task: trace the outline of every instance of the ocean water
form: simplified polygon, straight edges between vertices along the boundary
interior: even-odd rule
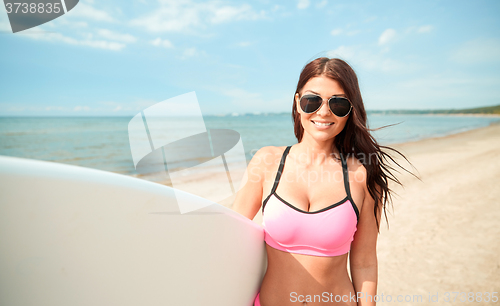
[[[0,155],[12,156],[70,164],[130,175],[136,174],[128,138],[128,123],[132,117],[45,117],[35,118],[3,117],[0,120]],[[381,144],[398,143],[451,134],[485,126],[500,121],[499,117],[442,116],[434,115],[370,115],[368,121],[371,129],[393,124],[397,124],[374,132],[375,136]],[[209,116],[204,118],[207,129],[231,129],[240,133],[247,160],[250,160],[255,151],[264,146],[284,146],[296,143],[290,115],[278,114],[268,115],[236,116],[217,117]]]

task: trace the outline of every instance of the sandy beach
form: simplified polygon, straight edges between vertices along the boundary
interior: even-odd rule
[[[397,195],[394,199],[393,208],[388,212],[389,230],[386,221],[382,222],[378,243],[379,277],[378,294],[384,298],[380,305],[463,305],[460,299],[468,298],[471,291],[477,299],[480,291],[483,298],[481,305],[499,305],[500,301],[496,302],[485,302],[487,292],[500,292],[500,125],[496,124],[491,126],[448,136],[423,140],[394,146],[406,155],[417,170],[419,180],[406,173],[400,176],[405,187],[393,186]],[[262,218],[260,212],[253,220],[260,223]],[[429,294],[435,299],[437,294],[438,301],[434,302],[430,301]],[[407,298],[408,302],[396,302],[399,294],[402,301]],[[391,295],[392,302],[387,302],[387,295]],[[451,302],[445,302],[447,297]]]
[[[423,302],[397,303],[403,305],[420,305],[437,304],[429,301],[429,294],[434,296],[438,293],[439,304],[444,304],[447,295],[453,300],[457,292],[474,293],[476,297],[480,291],[485,299],[485,292],[500,291],[500,156],[500,124],[449,136],[418,141],[395,146],[408,157],[418,171],[421,181],[405,174],[402,178],[405,188],[394,188],[398,195],[394,200],[394,208],[389,217],[389,230],[386,222],[382,224],[378,245],[379,271],[379,294],[389,294],[394,298],[398,295],[422,295]],[[450,305],[464,304],[460,300],[465,295],[459,295]],[[500,303],[483,302],[484,305]]]

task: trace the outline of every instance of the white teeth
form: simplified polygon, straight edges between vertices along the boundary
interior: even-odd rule
[[[322,126],[328,126],[333,124],[333,122],[327,123],[323,123],[312,121],[315,125]]]

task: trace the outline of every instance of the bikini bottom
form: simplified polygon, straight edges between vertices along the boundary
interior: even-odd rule
[[[260,294],[260,292],[259,292],[256,297],[254,302],[254,306],[261,306],[259,298]]]

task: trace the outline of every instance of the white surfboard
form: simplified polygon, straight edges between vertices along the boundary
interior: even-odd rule
[[[103,171],[42,161],[0,156],[0,305],[40,305],[63,306],[129,305],[250,306],[257,292],[265,270],[266,261],[263,229],[259,225],[216,203],[185,214],[181,214],[172,188],[135,178]],[[207,200],[185,193],[184,197],[198,202]]]

